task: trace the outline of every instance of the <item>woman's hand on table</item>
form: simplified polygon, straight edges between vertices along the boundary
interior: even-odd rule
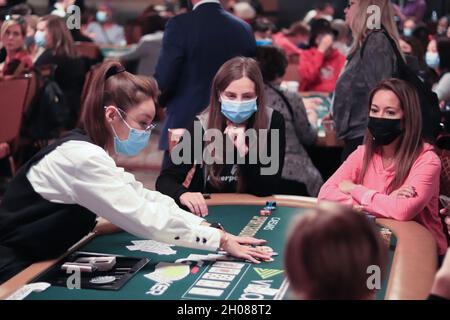
[[[205,200],[202,194],[198,192],[194,193],[195,192],[185,192],[187,193],[183,193],[180,197],[180,203],[187,207],[192,213],[198,216],[203,217],[207,216],[208,214],[208,208]]]
[[[270,260],[273,253],[264,253],[256,248],[252,247],[254,245],[262,245],[266,243],[266,240],[257,239],[250,237],[243,237],[235,236],[225,232],[222,232],[221,243],[221,249],[225,251],[232,256],[240,259],[244,259],[256,264],[260,264],[260,260]]]

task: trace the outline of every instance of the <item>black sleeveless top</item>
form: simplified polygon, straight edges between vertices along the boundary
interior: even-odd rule
[[[77,129],[70,132],[56,142],[42,149],[20,169],[10,184],[0,204],[0,284],[25,267],[35,262],[55,258],[62,254],[86,235],[95,227],[96,215],[85,208],[75,204],[64,204],[52,203],[36,193],[26,176],[32,166],[63,143],[72,140],[84,141],[92,143],[82,130]]]

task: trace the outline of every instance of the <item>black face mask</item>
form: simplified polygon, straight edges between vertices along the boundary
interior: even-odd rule
[[[377,145],[388,145],[394,141],[398,137],[402,134],[403,131],[401,127],[401,119],[389,119],[381,118],[369,117],[369,121],[368,128],[373,137],[374,141]]]

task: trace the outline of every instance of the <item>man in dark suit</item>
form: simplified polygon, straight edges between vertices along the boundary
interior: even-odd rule
[[[155,78],[158,82],[162,94],[159,105],[166,107],[166,121],[163,127],[159,147],[163,150],[168,150],[168,128],[186,128],[191,125],[196,115],[205,109],[209,103],[212,80],[221,65],[231,58],[238,56],[254,56],[256,52],[255,40],[251,29],[248,24],[225,11],[218,0],[192,0],[193,11],[175,17],[168,21],[164,35],[162,50],[156,68]],[[163,167],[167,164],[169,152],[165,152]]]

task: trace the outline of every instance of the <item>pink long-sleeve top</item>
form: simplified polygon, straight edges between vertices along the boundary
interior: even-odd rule
[[[347,180],[357,184],[359,175],[362,169],[365,147],[361,146],[355,151],[348,158],[328,181],[322,187],[319,194],[319,201],[326,200],[352,205],[361,205],[365,211],[377,217],[389,218],[401,221],[408,221],[413,220],[421,224],[432,233],[437,243],[439,255],[445,254],[447,247],[447,241],[443,231],[442,221],[439,216],[439,186],[441,167],[440,159],[435,153],[432,146],[425,143],[423,150],[414,163],[403,185],[415,187],[417,195],[413,198],[401,198],[387,194],[387,189],[395,175],[394,165],[384,169],[380,153],[375,153],[366,173],[362,184],[356,186],[350,194],[340,192],[339,185],[342,181]]]

